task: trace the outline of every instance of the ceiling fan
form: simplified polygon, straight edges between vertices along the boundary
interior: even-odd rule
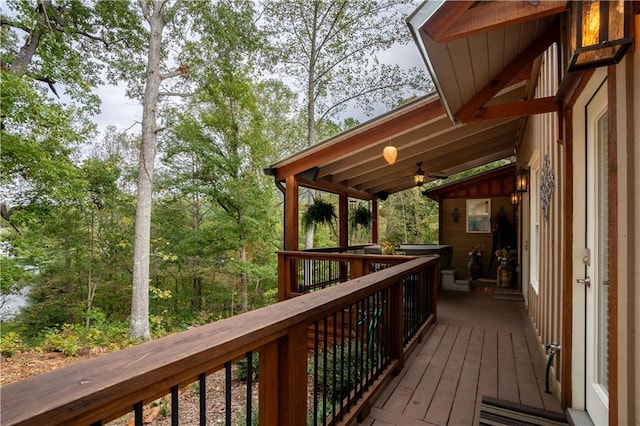
[[[421,161],[416,163],[417,169],[413,174],[414,183],[418,186],[422,186],[425,182],[427,177],[434,179],[444,179],[449,178],[447,174],[441,171],[435,172],[425,172],[422,168],[423,161]]]

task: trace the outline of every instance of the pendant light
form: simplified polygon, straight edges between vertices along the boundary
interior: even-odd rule
[[[393,165],[395,162],[397,158],[397,149],[394,145],[389,145],[384,148],[383,152],[383,156],[389,165]]]
[[[418,168],[413,177],[414,177],[414,183],[419,187],[423,185],[425,181],[426,174],[421,168],[422,162],[418,162],[417,164]]]

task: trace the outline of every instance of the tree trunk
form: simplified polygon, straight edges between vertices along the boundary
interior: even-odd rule
[[[142,132],[142,139],[140,149],[137,202],[135,229],[132,296],[130,326],[130,338],[150,340],[149,319],[149,274],[150,252],[150,236],[154,165],[157,137],[156,121],[160,82],[161,82],[160,67],[162,35],[165,23],[162,14],[162,8],[164,1],[154,1],[152,4],[153,10],[146,14],[150,25],[148,60],[145,91],[143,101]]]
[[[248,289],[247,291],[248,283],[248,279],[246,269],[243,267],[241,274],[241,295],[242,311],[243,313],[248,311]],[[246,265],[247,257],[246,242],[243,242],[241,249],[241,260],[243,265]]]

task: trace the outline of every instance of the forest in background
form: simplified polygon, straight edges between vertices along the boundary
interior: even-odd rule
[[[273,303],[277,294],[276,252],[282,245],[282,196],[262,169],[287,155],[360,123],[347,115],[349,108],[368,113],[381,104],[389,109],[433,89],[423,71],[402,69],[380,63],[375,54],[410,39],[402,20],[413,4],[404,0],[354,1],[168,1],[111,2],[13,0],[3,3],[0,54],[2,62],[1,162],[2,252],[0,270],[2,304],[28,289],[28,305],[2,325],[2,350],[4,357],[25,345],[72,355],[86,345],[117,349],[137,341],[131,325],[137,286],[147,298],[146,320],[150,336],[157,337]],[[393,195],[380,204],[381,241],[437,243],[437,206],[414,189]],[[93,88],[108,83],[126,84],[128,97],[143,104],[143,121],[130,129],[111,127],[99,134],[92,119],[101,107]],[[336,246],[337,237],[330,226],[317,226],[311,236],[315,247]],[[141,230],[141,191],[149,200],[147,236]],[[370,232],[359,229],[351,242],[369,242]],[[148,266],[148,275],[135,280],[140,264]],[[140,238],[149,247],[135,250]],[[300,204],[305,203],[309,195],[301,191]],[[300,235],[302,247],[310,235]]]

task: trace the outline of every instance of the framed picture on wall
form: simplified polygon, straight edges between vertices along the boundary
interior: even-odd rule
[[[471,200],[466,200],[466,214],[467,212],[466,229],[467,233],[491,233],[491,227],[490,219],[491,209],[491,199],[473,199]]]

